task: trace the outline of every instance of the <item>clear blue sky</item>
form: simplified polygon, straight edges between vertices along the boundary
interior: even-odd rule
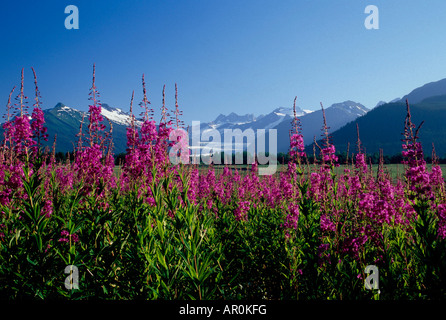
[[[141,76],[145,74],[150,102],[158,114],[161,104],[163,84],[166,84],[167,103],[172,109],[174,105],[174,83],[178,83],[180,107],[184,112],[186,122],[193,120],[210,121],[221,113],[267,113],[280,106],[291,107],[294,97],[298,96],[298,106],[309,109],[318,109],[320,101],[327,107],[333,103],[353,100],[372,108],[380,100],[388,101],[402,96],[421,84],[446,78],[446,0],[421,1],[371,0],[288,0],[241,0],[85,1],[66,0],[48,1],[10,1],[2,1],[0,9],[0,111],[4,112],[9,92],[14,85],[19,85],[21,67],[25,68],[26,92],[31,99],[33,92],[31,66],[36,69],[45,109],[52,107],[58,102],[87,111],[92,65],[96,63],[96,78],[102,101],[116,107],[128,109],[132,90],[135,90],[135,104],[142,99]],[[379,7],[380,30],[368,30],[364,27],[365,7],[370,4]],[[67,30],[64,26],[66,15],[63,10],[71,3],[79,8],[79,30]]]

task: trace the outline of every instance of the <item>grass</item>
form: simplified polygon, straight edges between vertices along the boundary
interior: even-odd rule
[[[391,176],[393,181],[403,178],[405,168],[403,164],[385,164],[384,167],[384,172],[389,174]],[[248,173],[251,166],[246,164],[240,165],[235,165],[228,165],[233,171],[238,170],[241,175],[244,175],[247,171]],[[341,165],[335,168],[335,174],[341,175],[344,173],[344,169],[348,168],[352,170],[353,169],[352,165]],[[216,175],[223,174],[224,165],[215,165],[211,167],[215,170]],[[277,165],[276,175],[286,171],[288,165],[282,164]],[[122,166],[116,165],[114,168],[114,173],[117,178],[121,174]],[[199,168],[200,173],[206,173],[211,166],[205,165],[200,165]],[[446,179],[446,164],[440,164],[443,174],[443,178]],[[377,164],[371,166],[373,175],[376,175],[379,167]],[[427,168],[430,172],[432,166],[431,164],[427,164]],[[259,167],[267,167],[265,166],[259,165]]]

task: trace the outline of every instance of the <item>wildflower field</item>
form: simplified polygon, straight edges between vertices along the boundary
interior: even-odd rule
[[[0,297],[6,299],[271,299],[293,300],[332,299],[390,300],[409,299],[440,299],[445,297],[446,279],[446,209],[445,186],[441,168],[435,161],[428,167],[417,138],[420,128],[412,124],[408,102],[406,119],[401,121],[404,172],[395,180],[382,163],[371,173],[358,135],[357,151],[351,165],[340,167],[326,127],[321,128],[325,138],[316,163],[307,163],[298,117],[291,125],[290,154],[293,161],[274,175],[259,176],[256,162],[244,173],[226,166],[217,170],[212,166],[205,168],[190,164],[171,165],[168,148],[178,141],[169,141],[169,133],[181,124],[181,113],[176,102],[173,120],[168,119],[164,103],[160,123],[155,123],[143,80],[144,98],[139,106],[143,119],[141,127],[131,121],[127,131],[128,149],[122,167],[116,171],[110,132],[106,132],[94,76],[90,94],[89,117],[81,126],[72,161],[55,162],[56,138],[53,151],[42,148],[42,143],[47,137],[35,72],[35,97],[31,113],[28,108],[22,80],[15,104],[11,102],[14,88],[9,97],[0,154]],[[379,269],[379,289],[370,290],[364,286],[365,270],[371,264]],[[67,289],[65,268],[71,265],[78,267],[78,288]],[[132,116],[135,110],[132,97],[130,108]]]

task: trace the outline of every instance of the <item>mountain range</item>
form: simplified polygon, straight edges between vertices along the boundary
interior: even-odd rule
[[[431,156],[434,145],[436,155],[442,158],[446,157],[446,78],[435,82],[431,82],[413,90],[401,99],[395,99],[388,103],[380,104],[363,116],[358,118],[332,133],[332,143],[336,146],[336,150],[340,152],[356,152],[357,132],[357,125],[362,146],[368,154],[379,153],[380,149],[387,155],[393,155],[401,153],[406,113],[406,98],[409,103],[412,121],[417,127],[423,122],[419,132],[419,140],[422,144],[425,156]],[[307,152],[312,152],[313,145],[307,146]]]
[[[384,155],[393,155],[401,153],[404,136],[403,135],[405,123],[406,111],[406,103],[400,100],[399,102],[388,103],[375,108],[362,117],[358,117],[355,121],[349,123],[331,134],[332,138],[332,142],[335,146],[337,151],[342,152],[356,153],[357,133],[357,129],[356,125],[358,125],[360,141],[365,152],[369,154],[378,153],[382,149]],[[437,156],[444,158],[446,155],[446,95],[441,95],[425,98],[425,99],[413,104],[409,102],[412,122],[418,127],[423,122],[419,132],[419,140],[422,144],[425,156],[431,156],[432,150],[432,145],[434,145]],[[307,152],[312,152],[312,145],[307,146]],[[321,145],[322,141],[317,143]]]
[[[247,129],[253,129],[255,133],[257,129],[278,129],[278,152],[287,152],[289,145],[289,132],[294,113],[292,108],[278,107],[268,114],[256,116],[252,114],[239,115],[233,112],[227,115],[220,114],[214,121],[200,123],[200,133],[213,129],[217,129],[223,138],[225,129],[239,129],[243,131]],[[84,116],[84,123],[88,123],[88,113],[69,107],[62,103],[58,103],[54,108],[44,109],[45,125],[48,129],[49,141],[43,144],[52,147],[56,135],[56,151],[71,152],[77,144],[80,125]],[[126,152],[126,129],[130,122],[130,115],[121,109],[112,107],[103,102],[101,110],[102,115],[108,119],[113,127],[112,134],[115,154]],[[349,101],[333,105],[326,110],[327,120],[332,132],[343,125],[368,111],[363,105]],[[306,110],[296,107],[296,115],[301,119],[304,135],[309,136],[307,143],[311,143],[314,135],[318,135],[322,126],[322,112]],[[110,127],[109,122],[104,120],[105,131],[109,131]],[[137,124],[142,122],[137,120]]]
[[[48,129],[49,139],[45,145],[52,146],[54,137],[56,137],[56,151],[67,152],[72,151],[77,144],[78,140],[76,136],[79,132],[80,125],[83,117],[85,117],[84,122],[88,124],[88,113],[67,106],[62,103],[58,103],[54,108],[43,110],[45,119],[45,125]],[[117,108],[113,108],[106,104],[102,104],[101,113],[109,119],[113,126],[112,135],[115,153],[125,152],[126,146],[126,126],[131,123],[129,114]],[[110,125],[107,121],[103,121],[107,133],[110,129]],[[87,126],[85,123],[83,130],[84,134]]]
[[[334,144],[339,152],[347,151],[348,145],[350,153],[355,152],[356,138],[356,125],[358,123],[362,145],[368,153],[378,152],[381,148],[385,154],[395,154],[401,152],[401,141],[406,111],[405,100],[408,99],[411,106],[413,122],[417,124],[424,120],[424,124],[420,132],[420,140],[424,146],[430,146],[434,143],[438,156],[446,156],[446,127],[443,123],[446,119],[446,79],[438,81],[429,83],[413,90],[402,98],[395,99],[387,103],[381,100],[374,108],[370,109],[359,103],[350,100],[333,104],[325,109],[327,125]],[[247,129],[277,129],[277,151],[287,153],[289,148],[289,135],[293,118],[293,108],[279,107],[266,114],[259,115],[249,114],[240,115],[233,112],[226,115],[220,114],[213,121],[200,123],[200,133],[213,129],[218,130],[223,138],[225,129],[239,129],[243,131]],[[80,124],[83,116],[88,123],[88,113],[67,106],[59,102],[55,107],[44,110],[45,120],[49,135],[48,146],[52,146],[55,135],[57,135],[56,150],[64,152],[71,151],[77,143]],[[113,127],[112,134],[115,154],[122,153],[126,151],[126,128],[130,122],[130,114],[121,109],[112,107],[107,104],[102,103],[102,114],[109,120]],[[305,144],[310,153],[314,139],[319,140],[322,135],[323,119],[322,110],[313,111],[300,107],[296,107],[296,113],[300,120]],[[109,122],[104,120],[107,132],[110,127]]]

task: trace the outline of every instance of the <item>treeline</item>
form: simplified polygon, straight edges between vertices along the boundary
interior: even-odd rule
[[[404,159],[401,153],[391,155],[383,155],[382,159],[384,164],[401,164]],[[352,159],[354,161],[355,154],[347,155],[346,151],[341,153],[337,152],[336,155],[338,158],[338,163],[341,164],[352,163]],[[379,164],[380,160],[380,153],[374,153],[372,154],[366,154],[366,158],[367,164],[371,163],[372,164]],[[277,159],[279,164],[286,164],[290,161],[289,153],[278,153]],[[440,164],[446,164],[446,158],[437,158],[437,162]],[[432,163],[432,156],[424,156],[426,163]],[[311,156],[307,156],[309,163],[314,163],[314,157],[312,154]]]
[[[403,157],[401,153],[393,155],[383,155],[383,164],[399,164],[403,161]],[[68,158],[73,162],[74,158],[73,153],[56,152],[55,157],[57,163],[66,162]],[[338,151],[337,155],[339,164],[352,163],[352,158],[354,162],[354,154],[349,155],[345,152],[339,153]],[[243,164],[248,164],[248,157],[252,156],[248,152],[244,151],[243,153],[232,154],[232,164],[235,164],[236,157],[241,157],[243,160]],[[278,164],[288,164],[290,158],[289,153],[278,153],[276,158]],[[366,159],[367,163],[378,164],[380,160],[380,156],[378,152],[371,154],[367,154]],[[122,165],[125,161],[125,153],[120,153],[115,155],[115,165]],[[225,164],[225,153],[219,153],[214,156],[215,159],[220,156],[220,163]],[[446,164],[446,158],[438,158],[438,163],[442,164]],[[314,163],[314,156],[312,155],[307,156],[309,163]],[[427,163],[432,163],[432,156],[426,156],[425,159]],[[264,156],[268,157],[270,153],[266,152]],[[204,164],[201,160],[199,164]]]

